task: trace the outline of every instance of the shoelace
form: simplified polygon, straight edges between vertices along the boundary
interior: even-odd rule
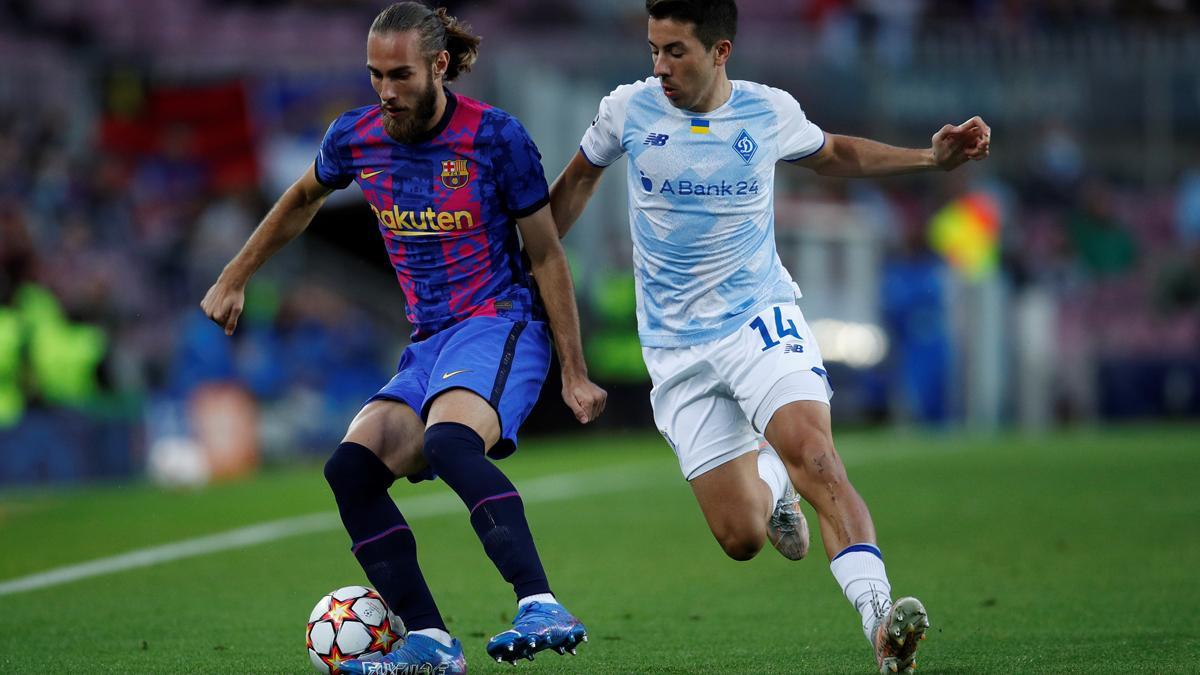
[[[786,508],[778,506],[774,511],[771,518],[771,524],[782,533],[789,534],[796,531],[796,524],[799,518],[796,518],[794,509],[786,507],[794,506],[799,503],[799,497],[794,497],[784,502]]]
[[[448,653],[451,649],[439,643],[434,648],[433,655],[423,654],[410,641],[406,641],[401,647],[393,652],[399,658],[409,662],[426,661],[429,656],[438,659],[442,658],[443,656],[438,647],[444,648]]]
[[[391,653],[395,655],[391,657],[395,660],[410,663],[418,663],[426,660],[422,654],[414,653],[416,650],[407,642],[394,652]]]
[[[876,636],[885,622],[892,607],[892,603],[882,604],[877,602],[873,594],[870,600],[872,607],[872,611],[875,617],[871,631],[872,636]],[[883,641],[875,645],[877,650],[882,650],[886,648],[890,648],[890,643],[889,636],[885,635]],[[863,598],[860,594],[859,599]]]
[[[531,602],[523,607],[514,621],[514,625],[537,618],[544,618],[553,621],[557,619],[555,612],[550,608],[545,606],[539,602]]]

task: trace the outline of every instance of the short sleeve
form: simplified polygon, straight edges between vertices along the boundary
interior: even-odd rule
[[[601,100],[598,113],[591,125],[585,132],[580,144],[580,150],[590,163],[599,167],[607,167],[620,158],[624,151],[620,138],[623,130],[624,107],[618,96],[619,89]]]
[[[332,122],[323,139],[315,163],[315,171],[317,180],[328,188],[341,189],[347,187],[353,179],[353,173],[347,173],[344,167],[343,150],[338,141],[343,135],[339,127],[339,122],[343,119],[339,117]]]
[[[825,136],[822,130],[808,119],[796,99],[786,92],[777,90],[776,107],[779,121],[778,145],[780,158],[786,161],[796,161],[811,156],[820,150],[825,145]]]
[[[509,117],[500,129],[493,163],[502,202],[506,211],[515,218],[521,218],[532,214],[549,203],[549,193],[539,151],[523,126],[514,118]]]

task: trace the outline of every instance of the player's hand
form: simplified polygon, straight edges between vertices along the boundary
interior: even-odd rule
[[[604,409],[607,398],[607,392],[591,381],[585,374],[570,374],[564,370],[562,396],[567,405],[581,424],[586,424],[598,418]]]
[[[208,317],[224,330],[226,335],[232,335],[235,329],[244,305],[244,287],[219,278],[207,292],[200,304],[202,309]]]
[[[957,126],[947,124],[932,137],[932,147],[936,164],[943,169],[949,171],[970,160],[978,161],[984,159],[989,155],[991,129],[980,117],[976,116]]]

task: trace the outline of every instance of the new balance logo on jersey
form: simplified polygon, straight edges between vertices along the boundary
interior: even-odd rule
[[[643,145],[660,147],[665,146],[670,136],[666,134],[653,133],[652,131],[646,138]]]
[[[802,344],[794,343],[784,344],[785,348],[784,353],[786,354],[793,353],[800,354],[804,352],[804,348]]]

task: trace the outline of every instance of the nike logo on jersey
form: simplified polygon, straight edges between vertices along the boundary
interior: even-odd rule
[[[360,177],[362,180],[366,180],[383,173],[383,170],[377,170],[372,172],[368,172],[365,168],[360,173]]]
[[[462,369],[454,371],[451,372],[443,373],[442,378],[444,380],[466,372],[470,372],[470,369]]]

